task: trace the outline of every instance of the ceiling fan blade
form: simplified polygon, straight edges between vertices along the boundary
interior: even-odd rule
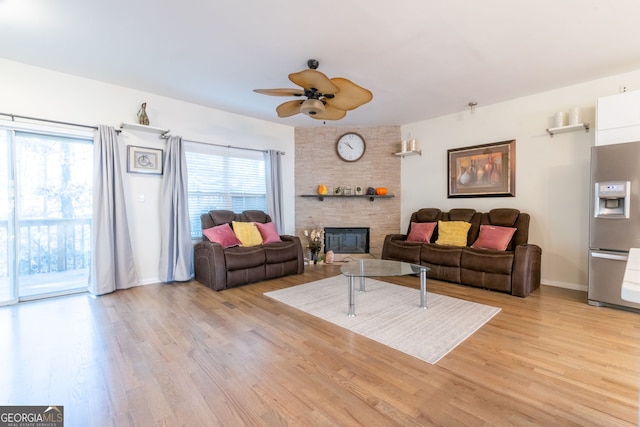
[[[289,79],[294,83],[306,89],[314,88],[319,92],[325,94],[334,94],[340,91],[339,87],[335,84],[324,74],[316,70],[308,69],[300,72],[289,74]]]
[[[344,110],[352,110],[372,100],[373,96],[370,91],[354,83],[347,79],[338,77],[330,80],[339,88],[339,92],[332,98],[328,99],[324,99],[328,105]]]
[[[320,120],[337,120],[341,119],[346,116],[346,111],[336,108],[330,105],[326,104],[325,107],[325,111],[322,113],[318,113],[310,117]]]
[[[275,96],[300,96],[304,95],[304,91],[299,89],[275,88],[277,89],[254,89],[254,92],[261,94]]]
[[[300,113],[300,107],[303,101],[299,100],[291,100],[293,101],[288,101],[281,104],[275,109],[277,113],[279,118],[289,117],[294,115]]]

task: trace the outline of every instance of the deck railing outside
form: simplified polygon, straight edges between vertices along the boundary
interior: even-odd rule
[[[19,278],[20,294],[34,294],[36,287],[47,292],[59,290],[66,286],[64,277],[79,277],[86,276],[91,263],[91,218],[81,218],[77,219],[32,219],[19,221],[16,236],[19,242],[17,273]],[[10,267],[8,235],[8,221],[0,221],[0,283],[8,283]],[[78,287],[77,283],[70,283],[70,287]],[[83,283],[86,287],[86,279],[80,279]],[[28,287],[34,288],[31,292]]]

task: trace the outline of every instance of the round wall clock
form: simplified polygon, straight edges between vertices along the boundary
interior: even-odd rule
[[[354,162],[362,158],[366,149],[366,144],[364,138],[359,134],[352,132],[348,132],[339,137],[336,144],[336,150],[339,157],[343,160],[349,162]]]

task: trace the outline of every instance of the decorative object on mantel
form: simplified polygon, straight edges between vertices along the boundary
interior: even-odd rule
[[[325,263],[330,264],[332,264],[333,263],[335,259],[335,255],[333,251],[331,250],[330,250],[326,252],[325,257]]]
[[[138,119],[138,123],[142,125],[150,125],[148,116],[146,112],[146,102],[145,102],[143,103],[142,103],[140,108],[137,114]]]
[[[390,194],[383,195],[379,195],[375,194],[369,195],[363,195],[365,194],[359,195],[353,194],[349,195],[341,194],[329,194],[325,195],[315,194],[303,194],[299,197],[312,198],[316,198],[320,201],[324,201],[325,198],[338,198],[349,199],[368,198],[372,203],[375,199],[380,198],[387,199],[395,197],[394,195]]]
[[[310,258],[313,264],[317,264],[318,259],[318,255],[323,245],[324,241],[324,229],[318,229],[314,228],[310,230],[304,230],[303,233],[307,240],[307,246],[310,252],[311,257]]]
[[[355,195],[362,195],[364,194],[364,190],[362,186],[355,185],[357,186],[354,187],[355,193]]]
[[[375,188],[371,187],[368,187],[366,193],[366,195],[376,195],[376,191]]]
[[[320,184],[318,187],[317,191],[319,195],[324,195],[328,194],[328,187],[324,184]]]
[[[376,194],[381,196],[385,196],[386,195],[388,191],[386,187],[379,187],[375,189]]]

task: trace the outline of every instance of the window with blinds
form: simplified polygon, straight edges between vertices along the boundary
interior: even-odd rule
[[[189,211],[192,240],[201,238],[201,228],[200,215],[211,210],[224,209],[239,213],[245,210],[254,209],[266,211],[266,192],[265,159],[264,153],[260,151],[237,149],[185,141],[185,149],[188,177],[188,195]]]

